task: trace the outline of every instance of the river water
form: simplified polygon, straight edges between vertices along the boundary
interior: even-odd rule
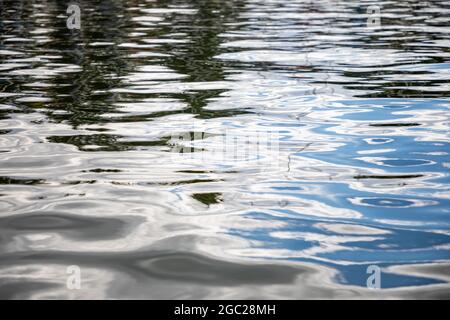
[[[450,131],[450,5],[449,1],[215,0],[125,0],[81,1],[81,29],[67,29],[66,2],[51,0],[0,0],[0,298],[16,299],[82,298],[86,299],[305,298],[450,298]],[[380,9],[380,25],[372,14]],[[366,287],[379,283],[382,289]]]

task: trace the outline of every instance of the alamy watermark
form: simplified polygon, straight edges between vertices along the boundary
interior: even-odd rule
[[[72,290],[80,290],[81,288],[81,269],[79,266],[75,265],[70,265],[72,266],[68,266],[66,271],[68,276],[67,277],[66,283],[67,289]]]
[[[66,12],[69,15],[66,21],[67,28],[71,30],[81,30],[81,9],[79,4],[75,2],[71,2],[68,6]],[[371,5],[366,8],[367,19],[366,23],[367,29],[376,29],[381,27],[382,23],[381,18],[381,14],[382,8],[378,5]],[[430,6],[430,2],[426,1],[420,1],[412,5],[412,9],[419,10]]]
[[[367,28],[373,29],[380,28],[381,26],[381,10],[380,6],[374,5],[367,7],[367,12],[368,16],[367,21]]]
[[[367,288],[372,289],[381,289],[381,269],[379,266],[375,265],[371,265],[367,267],[366,273],[371,275],[367,278],[366,284]]]
[[[69,15],[66,21],[66,25],[69,30],[80,30],[81,28],[81,10],[79,4],[75,3],[70,3],[67,8],[66,13]]]
[[[237,133],[236,130],[228,130],[226,129],[219,133],[207,133],[199,131],[172,134],[169,144],[174,157],[179,157],[181,153],[183,158],[193,160],[204,162],[211,161],[227,162],[250,161],[265,163],[269,160],[272,167],[279,166],[281,158],[280,141],[282,136],[281,132],[277,131],[267,130],[256,131],[245,133]]]

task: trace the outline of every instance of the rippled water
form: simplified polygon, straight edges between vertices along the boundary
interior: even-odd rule
[[[450,298],[450,133],[450,5],[449,1],[215,0],[127,0],[82,1],[81,30],[67,30],[66,2],[0,0],[0,298]],[[381,267],[381,290],[366,289],[367,269],[371,264]],[[367,7],[378,4],[382,13],[381,28],[367,28]],[[68,266],[81,267],[81,290],[68,290]]]

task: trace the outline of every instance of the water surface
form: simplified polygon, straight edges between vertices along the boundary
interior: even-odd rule
[[[450,99],[450,2],[442,1],[229,0],[82,1],[81,31],[66,28],[66,2],[0,0],[0,298],[169,299],[216,298],[450,298]],[[68,266],[80,266],[83,281],[80,291],[66,288]],[[381,290],[367,289],[367,269],[374,264],[382,269]],[[372,5],[381,7],[381,28],[367,28],[367,8]]]

